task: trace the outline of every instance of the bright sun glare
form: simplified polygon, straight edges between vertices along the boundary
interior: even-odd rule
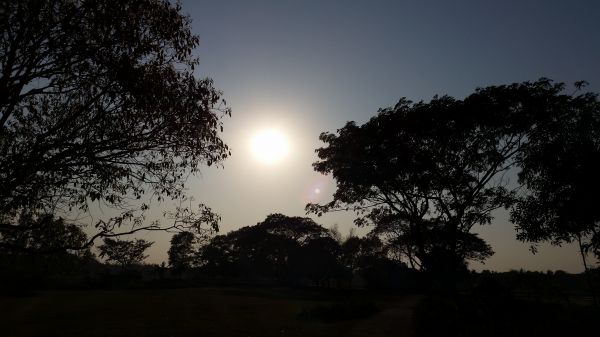
[[[289,145],[286,136],[280,131],[276,129],[266,129],[256,132],[253,136],[251,142],[251,148],[254,156],[261,162],[267,164],[273,164],[282,160],[289,152]]]

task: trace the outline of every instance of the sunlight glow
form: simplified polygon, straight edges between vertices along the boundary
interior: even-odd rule
[[[254,134],[251,141],[251,147],[253,155],[261,162],[265,164],[274,164],[281,161],[285,157],[286,157],[289,151],[289,144],[285,135],[280,131],[276,129],[263,129]]]

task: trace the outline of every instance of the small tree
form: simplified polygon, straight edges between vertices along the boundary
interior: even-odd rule
[[[119,264],[123,269],[127,266],[135,264],[140,264],[148,256],[143,253],[155,242],[149,242],[143,239],[125,240],[106,238],[103,241],[104,243],[98,247],[100,251],[99,256],[103,258],[106,257],[107,262],[113,262]]]
[[[169,264],[177,273],[190,269],[197,253],[194,245],[196,241],[196,239],[193,233],[184,231],[174,234],[170,241],[171,245],[168,251]]]

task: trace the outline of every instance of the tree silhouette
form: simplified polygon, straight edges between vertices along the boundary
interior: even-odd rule
[[[344,264],[348,268],[355,273],[360,273],[361,269],[370,264],[370,260],[378,258],[385,257],[387,254],[386,248],[382,242],[377,236],[371,235],[361,238],[356,236],[350,237],[346,240],[345,240],[341,246]]]
[[[198,263],[208,275],[216,276],[238,281],[249,282],[276,281],[285,283],[289,269],[289,262],[293,259],[293,255],[299,245],[294,241],[283,236],[269,233],[257,225],[244,227],[224,235],[215,236],[206,246],[201,248],[199,256],[200,262]]]
[[[335,134],[323,133],[320,138],[328,146],[317,150],[320,160],[314,164],[315,170],[322,173],[331,173],[339,184],[333,201],[325,205],[308,204],[307,209],[318,214],[341,209],[352,209],[361,214],[356,223],[362,225],[370,222],[392,224],[399,233],[408,238],[415,248],[410,253],[423,270],[444,269],[444,272],[451,272],[463,264],[464,259],[471,255],[473,246],[466,244],[463,233],[468,233],[475,224],[489,223],[491,210],[503,206],[509,200],[510,192],[501,184],[492,179],[506,170],[521,142],[521,135],[505,135],[489,125],[490,121],[478,114],[469,103],[446,97],[436,98],[429,103],[417,103],[401,100],[395,107],[381,110],[378,115],[361,127],[349,122]],[[449,259],[437,265],[438,259],[430,257],[436,251],[441,251]]]
[[[88,240],[87,236],[79,226],[65,222],[63,218],[56,218],[50,215],[32,218],[31,214],[26,213],[18,218],[17,229],[26,228],[29,230],[17,230],[7,231],[0,228],[0,233],[3,243],[0,247],[0,249],[9,254],[12,252],[19,253],[29,253],[33,252],[44,253],[53,253],[66,250],[77,250],[86,244]]]
[[[575,96],[561,96],[561,101],[556,101],[553,117],[537,124],[535,132],[531,132],[529,144],[522,156],[522,170],[518,176],[526,189],[512,210],[512,219],[517,225],[520,239],[533,242],[550,241],[556,244],[563,242],[581,241],[582,247],[596,253],[600,258],[600,214],[597,210],[597,201],[592,197],[600,188],[600,178],[597,173],[600,169],[600,105],[597,94],[588,93]]]
[[[319,137],[327,146],[315,150],[321,160],[313,164],[316,171],[332,175],[338,182],[333,201],[325,205],[309,204],[307,210],[318,214],[347,209],[357,211],[357,225],[375,224],[377,231],[386,235],[387,242],[395,242],[413,266],[441,274],[451,274],[465,269],[465,261],[471,259],[482,260],[492,254],[491,247],[470,231],[474,225],[490,223],[492,210],[512,205],[515,197],[514,186],[510,186],[506,173],[518,165],[522,153],[535,133],[537,125],[551,118],[553,111],[566,96],[560,96],[563,84],[554,84],[548,79],[536,81],[481,88],[461,101],[450,97],[435,97],[429,102],[413,103],[402,98],[394,107],[383,109],[361,127],[350,121],[335,134],[324,133]],[[564,104],[562,108],[572,107]]]
[[[1,232],[34,230],[30,227],[17,225],[19,217],[40,218],[77,209],[85,211],[93,201],[124,211],[121,215],[95,224],[100,236],[110,237],[119,234],[118,229],[128,224],[133,224],[125,233],[147,229],[160,229],[159,224],[141,225],[141,214],[149,206],[136,201],[146,195],[159,200],[166,198],[176,199],[182,196],[185,178],[199,169],[199,164],[216,165],[229,155],[228,147],[219,137],[222,116],[230,114],[210,79],[196,80],[193,72],[199,60],[191,54],[200,39],[191,33],[190,18],[182,15],[180,5],[164,0],[138,0],[123,2],[115,0],[89,1],[3,1],[0,24],[0,224]],[[80,248],[88,247],[97,236]],[[201,206],[200,213],[210,210]],[[179,221],[179,228],[187,225]]]
[[[326,281],[328,286],[331,279],[338,279],[345,278],[344,271],[341,261],[342,253],[340,245],[333,237],[320,237],[306,243],[299,251],[299,260],[295,268],[300,269],[296,271],[310,278],[315,284],[319,285]]]
[[[295,217],[290,217],[280,214],[271,214],[263,221],[254,226],[247,226],[223,235],[216,236],[205,246],[200,249],[199,256],[199,264],[208,275],[246,282],[267,282],[290,283],[299,282],[303,279],[310,279],[318,282],[337,273],[340,266],[339,244],[331,238],[329,231],[309,218]]]
[[[40,287],[51,286],[56,283],[63,284],[72,284],[77,282],[87,275],[90,270],[97,267],[98,263],[90,249],[78,249],[89,240],[81,227],[68,223],[63,219],[50,216],[32,218],[28,216],[20,216],[18,226],[25,226],[32,229],[27,231],[10,231],[1,233],[4,245],[0,245],[0,282],[6,285],[13,283],[6,289],[14,289],[14,287]],[[74,246],[75,250],[67,249]]]
[[[600,217],[597,200],[593,197],[600,189],[600,105],[597,94],[584,93],[577,95],[557,95],[552,103],[551,116],[537,123],[534,131],[530,133],[528,145],[521,155],[522,170],[519,175],[519,180],[524,186],[524,191],[511,211],[511,220],[517,225],[518,239],[534,243],[545,241],[558,245],[563,243],[576,242],[580,249],[582,259],[586,272],[590,269],[585,256],[590,252],[600,259]],[[556,91],[564,89],[558,85]]]
[[[344,266],[355,276],[359,276],[366,282],[366,286],[372,288],[386,288],[409,287],[414,286],[411,281],[405,278],[410,277],[407,265],[397,259],[390,253],[390,249],[395,248],[395,245],[386,245],[373,231],[364,237],[360,237],[352,236],[345,240],[341,246]],[[404,275],[404,280],[400,280]]]
[[[179,272],[190,269],[195,258],[195,246],[194,246],[196,239],[193,233],[184,231],[174,234],[170,241],[171,245],[168,251],[169,265],[177,272]]]
[[[300,244],[322,237],[329,237],[330,235],[329,231],[311,219],[306,217],[291,217],[278,213],[268,215],[264,221],[257,224],[257,227],[269,233],[285,237],[294,241]]]
[[[106,257],[107,262],[114,262],[118,264],[123,268],[130,265],[139,264],[148,256],[143,253],[155,242],[149,242],[143,239],[127,240],[123,240],[108,238],[103,239],[104,243],[98,247],[100,251],[99,257]]]

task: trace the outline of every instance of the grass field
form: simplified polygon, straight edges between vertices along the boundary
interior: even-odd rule
[[[419,297],[412,295],[395,295],[360,292],[330,292],[276,288],[190,288],[185,289],[65,291],[42,292],[28,296],[0,298],[0,336],[12,337],[21,336],[75,336],[79,337],[92,336],[220,336],[266,337],[271,336],[370,336],[412,336],[411,318],[412,310],[419,301]],[[346,315],[354,319],[344,319]]]

